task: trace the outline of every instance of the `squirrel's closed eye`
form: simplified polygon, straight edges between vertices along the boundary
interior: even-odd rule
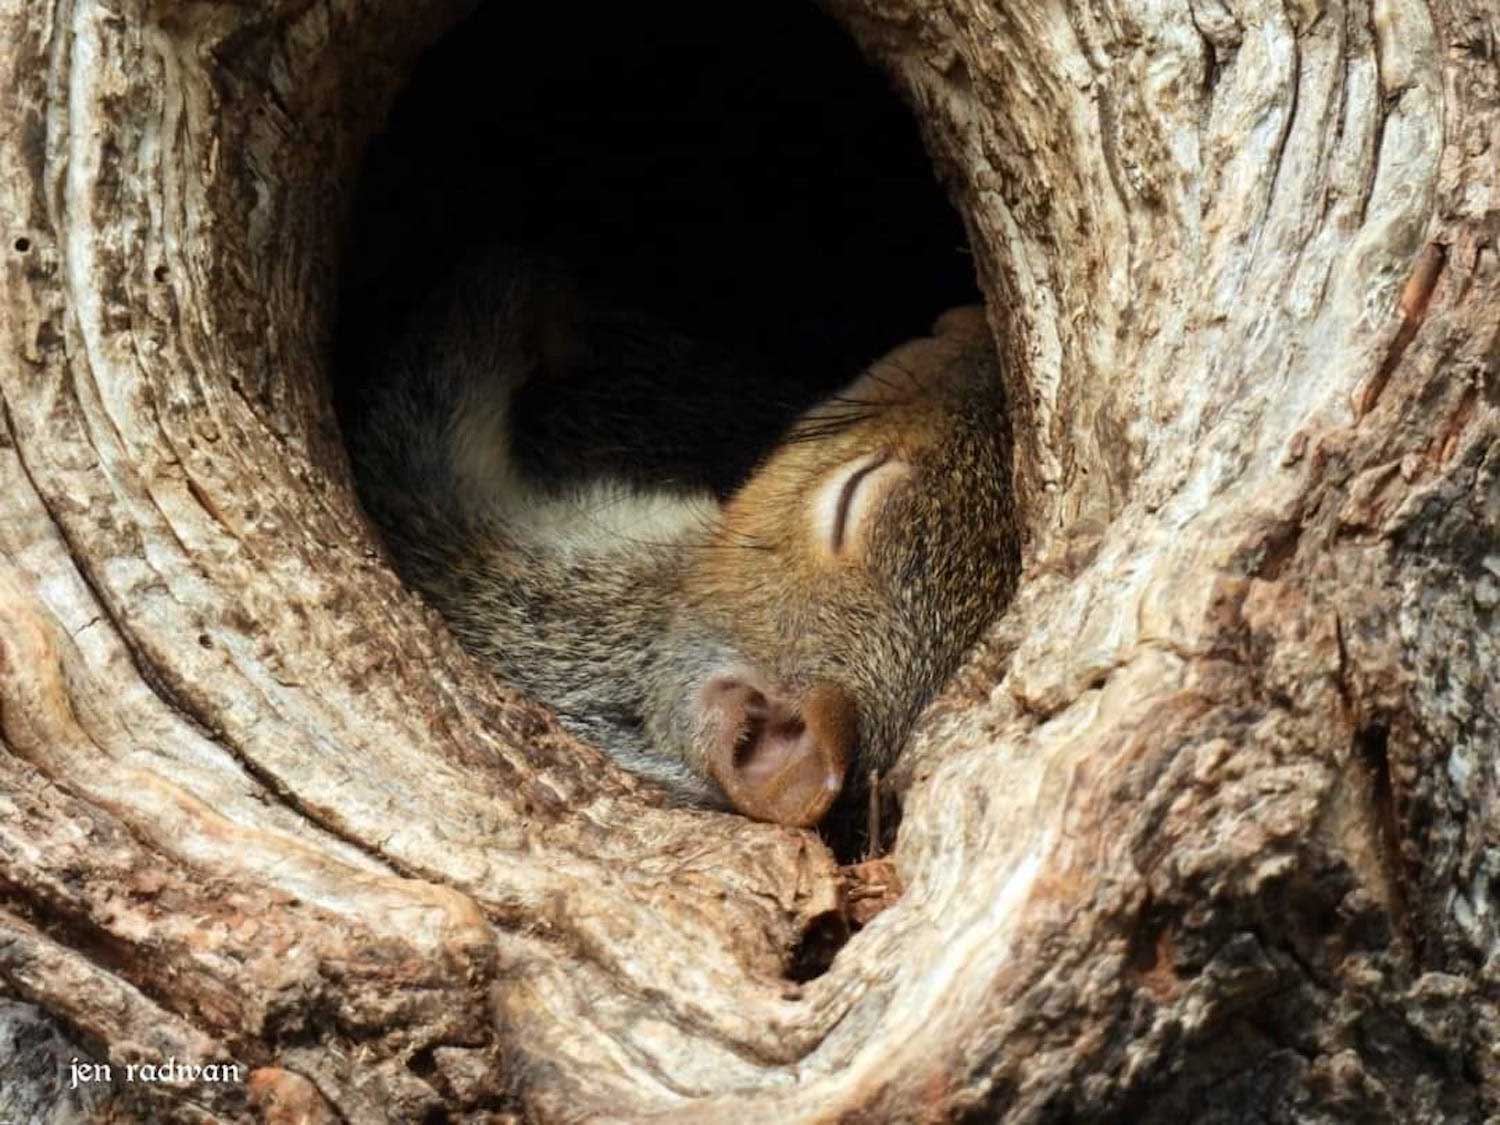
[[[814,490],[809,509],[814,539],[822,549],[838,559],[858,553],[869,519],[891,487],[910,476],[910,466],[882,451],[857,458],[838,467]]]

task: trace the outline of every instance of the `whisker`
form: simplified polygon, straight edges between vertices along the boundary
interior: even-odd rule
[[[707,543],[669,544],[678,549],[697,551],[733,551],[746,550],[766,552],[775,551],[774,546],[759,542],[733,543],[721,543],[705,542]]]
[[[905,377],[907,383],[914,390],[920,393],[922,386],[920,379],[909,365],[893,357],[888,357],[882,361],[880,366],[889,368]]]

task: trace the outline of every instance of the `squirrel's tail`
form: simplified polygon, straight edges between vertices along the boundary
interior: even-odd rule
[[[529,503],[528,488],[515,462],[510,431],[510,413],[515,393],[542,364],[548,283],[526,263],[512,263],[508,268],[458,272],[456,284],[413,313],[411,322],[385,332],[389,345],[372,348],[357,408],[351,413],[349,445],[362,501],[375,519],[404,569],[420,572],[430,567],[449,567],[472,546],[480,528],[506,523],[506,508],[522,509]]]

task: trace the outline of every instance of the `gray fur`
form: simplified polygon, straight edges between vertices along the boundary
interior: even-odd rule
[[[541,347],[525,329],[540,319],[552,283],[531,263],[506,271],[490,269],[466,275],[470,284],[446,305],[430,308],[397,340],[355,427],[351,446],[363,500],[384,531],[400,571],[442,612],[464,645],[486,659],[503,679],[553,706],[565,728],[604,749],[628,769],[661,783],[682,800],[714,804],[723,798],[699,767],[654,749],[646,724],[650,697],[672,694],[686,669],[657,643],[665,634],[686,549],[706,541],[717,504],[707,493],[687,494],[610,481],[555,486],[529,478],[511,454],[507,407],[511,396],[542,364]],[[644,507],[663,518],[620,529],[617,512]],[[667,725],[691,726],[688,716],[676,714]],[[656,523],[675,525],[667,536]]]

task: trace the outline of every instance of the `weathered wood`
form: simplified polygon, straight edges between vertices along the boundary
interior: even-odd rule
[[[40,1027],[30,1059],[79,1050],[118,1069],[103,1104],[150,1119],[419,1120],[425,1115],[696,1120],[1477,1120],[1500,1111],[1500,945],[1492,884],[1500,868],[1500,335],[1500,18],[1481,0],[1152,5],[831,0],[828,5],[908,96],[965,218],[1011,381],[1029,540],[1021,594],[906,758],[904,818],[894,860],[906,891],[811,982],[786,979],[799,939],[836,906],[837,872],[814,836],[670,808],[485,677],[388,571],[354,502],[323,379],[338,223],[360,144],[411,61],[462,5],[319,0],[243,6],[0,0],[0,214],[6,216],[0,338],[0,977],[5,1027]],[[119,1069],[166,1060],[239,1063],[245,1082],[124,1082]]]

